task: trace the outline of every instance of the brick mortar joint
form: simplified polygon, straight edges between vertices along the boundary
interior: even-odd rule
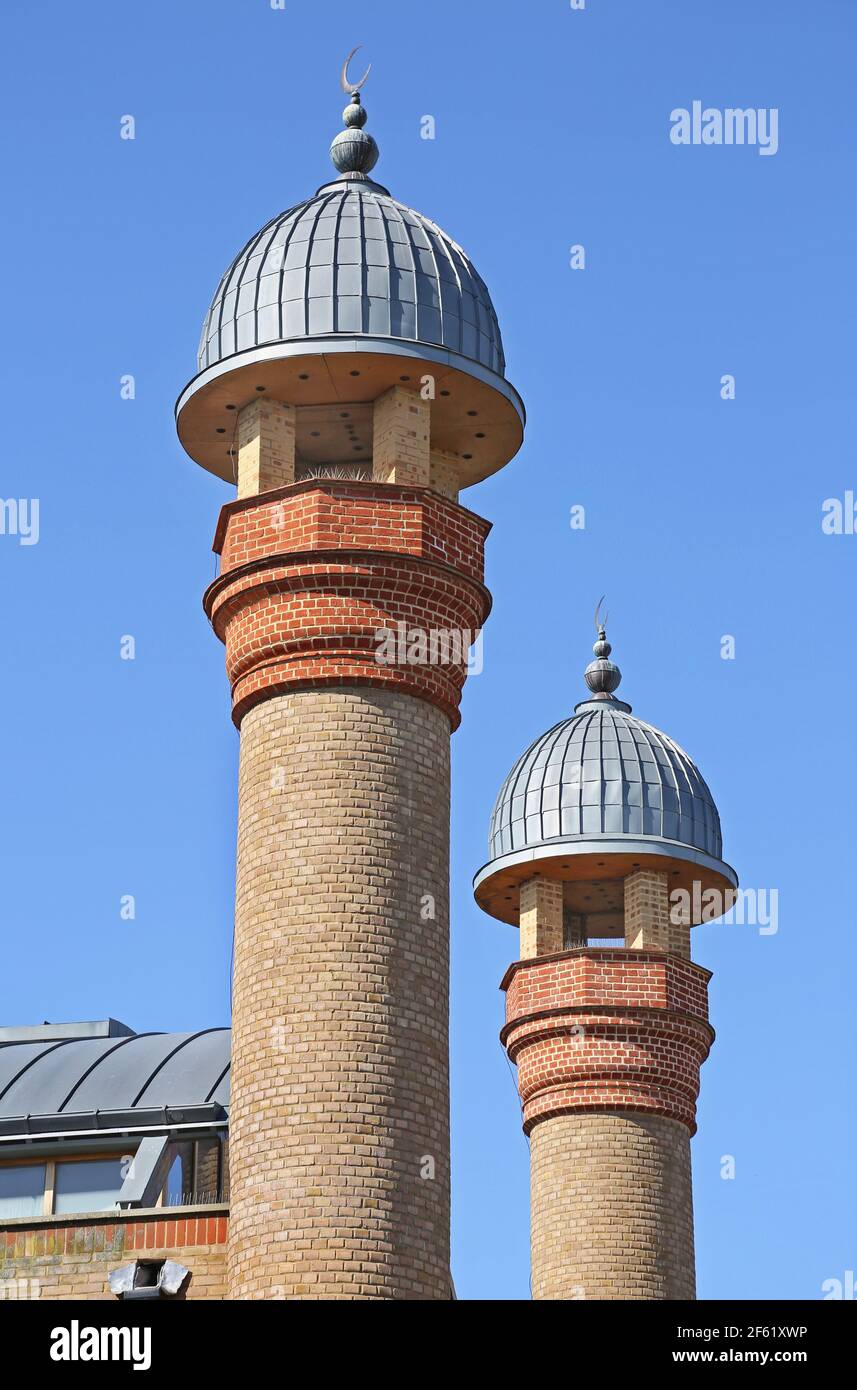
[[[656,1006],[625,1006],[600,1003],[562,1006],[532,1011],[508,1020],[498,1034],[504,1049],[512,1032],[529,1024],[538,1024],[553,1019],[569,1018],[568,1031],[580,1026],[581,1019],[593,1018],[593,1029],[600,1036],[609,1036],[623,1027],[622,1020],[629,1019],[631,1023],[639,1025],[639,1032],[648,1031],[652,1037],[670,1038],[686,1043],[695,1035],[705,1045],[704,1060],[716,1038],[715,1031],[708,1021],[700,1016],[685,1011]],[[548,1028],[525,1034],[508,1048],[508,1054],[513,1063],[522,1046],[565,1036],[563,1028]]]
[[[232,516],[255,507],[267,506],[274,502],[314,491],[327,496],[351,497],[356,500],[392,500],[422,503],[428,498],[453,514],[460,514],[475,522],[485,540],[492,528],[492,523],[441,493],[429,487],[373,481],[351,482],[344,480],[303,479],[265,492],[242,498],[235,498],[222,506],[217,521],[212,549],[217,554],[221,553],[229,521]]]
[[[674,953],[649,949],[581,947],[512,962],[507,969],[499,985],[501,991],[506,992],[517,974],[524,970],[532,970],[554,963],[577,958],[610,961],[617,963],[637,961],[678,965],[706,985],[713,977],[713,972],[693,961]]]
[[[268,569],[287,569],[326,563],[344,569],[350,563],[367,563],[385,567],[391,564],[398,565],[404,574],[411,565],[418,571],[433,571],[453,578],[460,587],[470,590],[480,600],[484,611],[481,623],[487,621],[493,602],[491,594],[484,584],[454,566],[439,560],[407,552],[381,550],[325,548],[311,551],[280,552],[235,566],[217,577],[205,590],[202,601],[204,613],[222,641],[223,637],[214,621],[231,599],[227,591],[233,582]],[[260,576],[259,583],[240,590],[241,596],[255,594],[269,582]],[[319,583],[326,577],[318,575]]]
[[[278,669],[285,675],[293,668],[311,663],[321,669],[328,666],[354,663],[372,673],[382,682],[410,684],[423,683],[449,685],[461,691],[466,681],[467,667],[463,661],[452,661],[437,665],[392,661],[380,663],[376,660],[377,644],[375,633],[346,631],[334,634],[308,635],[302,631],[292,634],[285,624],[276,636],[269,635],[244,644],[241,657],[234,657],[227,663],[233,692],[253,677]]]
[[[643,1103],[642,1097],[646,1092],[658,1107],[668,1103],[683,1111],[694,1110],[699,1093],[699,1083],[690,1085],[673,1079],[665,1080],[638,1068],[627,1071],[618,1076],[608,1071],[588,1073],[579,1077],[572,1074],[557,1073],[554,1078],[539,1085],[533,1085],[519,1092],[524,1117],[542,1113],[551,1108],[552,1102],[559,1100],[569,1111],[591,1105],[620,1106],[623,1102],[618,1092],[625,1094],[630,1090],[636,1091],[638,1100]]]
[[[77,1228],[84,1230],[103,1225],[123,1226],[137,1223],[149,1224],[161,1221],[178,1223],[182,1221],[229,1218],[229,1203],[219,1204],[160,1208],[118,1209],[106,1212],[57,1214],[12,1218],[0,1221],[0,1232],[9,1231],[22,1233],[31,1230],[35,1232],[58,1229]]]
[[[552,1111],[558,1113],[560,1107],[568,1113],[592,1106],[601,1106],[608,1110],[634,1103],[628,1099],[628,1092],[634,1092],[636,1104],[645,1111],[651,1106],[661,1113],[686,1114],[695,1113],[699,1092],[699,1082],[689,1085],[672,1080],[663,1080],[636,1069],[617,1077],[609,1073],[589,1073],[581,1077],[559,1074],[552,1080],[519,1092],[523,1121],[531,1121]]]
[[[653,1103],[649,1106],[641,1104],[639,1100],[628,1102],[606,1100],[570,1105],[562,1105],[558,1108],[541,1113],[525,1114],[527,1107],[522,1105],[522,1130],[529,1139],[539,1126],[573,1115],[638,1115],[657,1118],[680,1126],[690,1139],[697,1133],[697,1126],[695,1116],[696,1108],[693,1104],[693,1118],[685,1118],[676,1112],[675,1106]]]
[[[451,735],[460,727],[461,716],[457,705],[441,701],[426,689],[421,689],[417,684],[407,685],[402,681],[390,677],[374,679],[364,672],[359,675],[344,675],[340,674],[307,676],[294,679],[284,675],[283,680],[244,695],[240,693],[241,683],[247,683],[253,673],[248,673],[237,684],[231,693],[233,699],[232,722],[240,732],[244,717],[253,709],[269,700],[297,693],[336,691],[358,691],[362,689],[391,692],[408,697],[437,710],[449,721]],[[273,663],[270,668],[274,672],[277,666]]]

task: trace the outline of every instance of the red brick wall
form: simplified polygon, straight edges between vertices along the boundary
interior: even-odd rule
[[[488,522],[454,502],[422,488],[410,488],[397,485],[312,480],[293,484],[263,495],[233,501],[222,508],[213,547],[220,554],[223,572],[274,554],[333,549],[368,549],[423,556],[449,565],[478,580],[482,579],[484,541],[491,528]]]
[[[9,1297],[38,1297],[44,1299],[111,1300],[107,1277],[111,1271],[138,1259],[172,1258],[191,1270],[193,1276],[186,1296],[190,1299],[218,1299],[225,1298],[227,1218],[224,1208],[200,1209],[184,1208],[174,1212],[116,1213],[87,1217],[52,1218],[33,1222],[14,1221],[0,1226],[0,1300]]]
[[[215,543],[223,558],[222,573],[205,594],[206,611],[224,643],[236,724],[259,701],[290,688],[359,685],[397,689],[430,701],[445,713],[454,729],[466,672],[466,658],[446,662],[378,663],[378,631],[385,630],[478,634],[491,606],[482,582],[484,541],[489,525],[453,502],[427,490],[377,484],[314,481],[232,503],[223,509]]]
[[[707,1016],[707,983],[711,973],[687,960],[657,952],[615,950],[580,949],[512,965],[505,979],[507,1021],[501,1035],[511,1060],[517,1064],[525,1130],[528,1134],[539,1121],[571,1111],[637,1111],[665,1116],[683,1123],[691,1133],[695,1132],[695,1105],[699,1089],[699,1070],[713,1039]]]

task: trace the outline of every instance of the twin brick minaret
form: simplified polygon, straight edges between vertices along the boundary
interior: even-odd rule
[[[713,1039],[707,1012],[708,971],[690,961],[690,926],[726,910],[737,879],[722,861],[719,818],[707,786],[689,757],[669,737],[633,716],[629,705],[614,696],[621,678],[598,617],[595,659],[584,674],[591,694],[519,758],[501,790],[491,823],[491,860],[476,877],[476,899],[487,912],[520,928],[520,957],[503,978],[507,1019],[500,1037],[517,1069],[524,1128],[531,1146],[532,1290],[537,1299],[651,1300],[696,1298],[690,1156],[701,1065]]]
[[[468,653],[491,607],[482,576],[487,522],[459,504],[458,492],[508,463],[523,441],[523,406],[505,377],[499,330],[487,289],[459,246],[368,177],[378,153],[357,91],[342,75],[351,100],[331,153],[340,176],[252,237],[221,281],[202,334],[200,369],[177,403],[179,435],[191,458],[238,485],[217,526],[220,572],[205,594],[205,610],[224,645],[240,751],[230,1136],[229,1297],[449,1299],[448,889],[450,733],[457,727]],[[710,1040],[704,1010],[705,974],[654,925],[650,893],[661,903],[660,874],[627,872],[626,893],[636,936],[628,951],[566,950],[563,876],[530,860],[523,874],[504,862],[482,873],[478,895],[489,912],[520,923],[525,947],[507,977],[507,1047],[518,1068],[533,1153],[534,1292],[545,1297],[600,1296],[693,1297],[688,1136],[692,1124],[695,1071]]]
[[[378,155],[356,90],[331,153],[341,176],[254,236],[223,278],[205,325],[198,373],[178,401],[179,436],[194,460],[237,483],[237,499],[223,507],[215,541],[221,569],[205,595],[205,610],[224,645],[240,751],[230,1136],[229,1295],[234,1298],[450,1299],[450,1163],[448,1058],[450,734],[457,726],[469,650],[489,611],[482,564],[488,524],[458,502],[458,491],[505,465],[523,441],[523,406],[505,377],[499,331],[487,289],[458,245],[367,177]]]

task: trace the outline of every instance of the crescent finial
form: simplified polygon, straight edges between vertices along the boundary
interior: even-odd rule
[[[597,635],[597,639],[593,647],[594,660],[587,667],[584,673],[584,679],[595,700],[600,701],[608,701],[629,712],[631,707],[623,702],[614,700],[613,696],[621,681],[621,669],[609,660],[612,648],[606,637],[605,627],[608,616],[606,612],[601,617],[601,609],[605,596],[601,596],[596,606],[594,618]]]
[[[605,612],[603,619],[600,618],[600,608],[606,596],[602,595],[598,602],[596,607],[594,620],[596,631],[599,635],[604,627],[605,629],[609,614]]]
[[[363,45],[359,45],[351,50],[343,65],[341,76],[341,84],[343,91],[347,94],[352,96],[359,92],[365,83],[370,73],[372,64],[370,63],[360,81],[356,83],[351,83],[348,79],[348,69],[350,62],[354,56]]]

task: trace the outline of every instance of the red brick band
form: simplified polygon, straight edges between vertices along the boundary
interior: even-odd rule
[[[23,1223],[4,1229],[0,1225],[0,1266],[5,1258],[11,1261],[17,1257],[57,1256],[114,1250],[118,1254],[131,1251],[160,1250],[201,1246],[225,1245],[227,1238],[228,1216],[218,1210],[213,1216],[180,1214],[141,1218],[132,1212],[120,1218],[115,1212],[106,1218],[101,1214],[88,1215],[84,1220],[78,1217],[49,1223],[41,1222],[30,1227]]]
[[[486,523],[448,500],[424,490],[383,485],[314,482],[297,484],[224,509],[216,540],[223,550],[224,570],[205,593],[204,608],[225,646],[235,722],[261,700],[285,690],[328,685],[366,685],[396,689],[423,698],[442,709],[455,729],[467,667],[468,637],[475,640],[490,610],[490,598],[481,581]],[[426,657],[406,640],[411,633],[424,634],[429,648]],[[380,647],[378,633],[395,633],[395,653]]]
[[[572,1111],[639,1111],[678,1120],[694,1133],[700,1069],[714,1038],[707,1016],[707,983],[711,973],[685,959],[654,952],[586,948],[514,964],[504,979],[507,1022],[500,1035],[511,1061],[517,1064],[525,1133],[546,1118]]]

